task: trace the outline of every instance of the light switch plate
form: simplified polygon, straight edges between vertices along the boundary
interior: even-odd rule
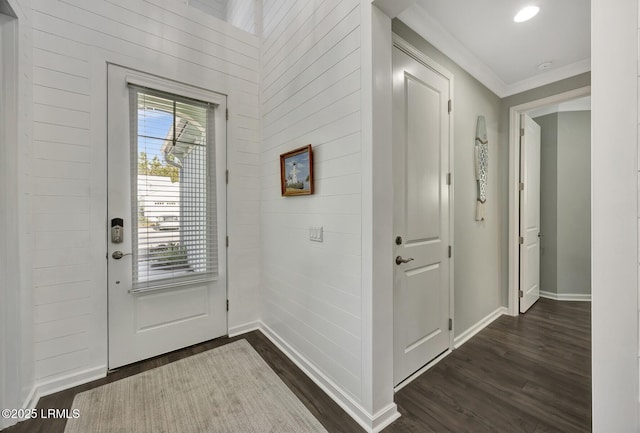
[[[309,240],[317,242],[323,242],[323,227],[321,226],[319,227],[309,227]]]

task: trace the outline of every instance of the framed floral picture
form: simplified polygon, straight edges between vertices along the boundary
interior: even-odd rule
[[[309,145],[305,146],[280,155],[281,187],[282,196],[308,195],[313,194],[313,164],[312,147],[310,143]]]

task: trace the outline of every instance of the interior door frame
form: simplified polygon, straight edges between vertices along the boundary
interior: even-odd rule
[[[399,49],[421,64],[446,78],[449,82],[449,94],[450,100],[453,100],[454,90],[454,76],[451,72],[396,34],[392,32],[392,46]],[[454,278],[455,248],[453,252],[449,260],[449,316],[453,321],[453,325],[449,337],[449,349],[445,352],[431,361],[422,368],[411,375],[398,385],[393,388],[395,393],[411,382],[446,356],[451,353],[454,348],[455,323],[454,306]],[[448,233],[449,244],[453,249],[454,241],[454,199],[455,195],[454,152],[454,124],[455,104],[452,104],[452,108],[449,114],[449,141],[448,145],[449,157],[449,162],[448,171],[451,175],[452,180],[449,187],[448,220],[448,224],[449,228]],[[396,225],[392,225],[392,231]],[[396,324],[392,319],[392,325]],[[394,257],[389,257],[390,261]],[[393,69],[393,62],[391,66]]]
[[[519,206],[520,193],[519,189],[521,156],[520,151],[520,143],[521,115],[531,110],[591,95],[591,86],[585,86],[580,88],[510,107],[509,114],[509,216],[508,251],[509,255],[508,264],[508,313],[512,316],[519,316],[519,277],[520,271],[519,244],[520,204]]]

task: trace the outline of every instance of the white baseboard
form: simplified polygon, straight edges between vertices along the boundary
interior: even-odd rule
[[[104,365],[76,372],[49,380],[41,381],[36,383],[36,395],[38,399],[45,396],[99,379],[106,377],[107,371],[107,366]]]
[[[35,409],[39,399],[36,386],[34,385],[31,389],[24,402],[22,405],[21,409],[28,411]],[[12,426],[24,419],[0,418],[0,431]],[[1,409],[6,409],[5,407]]]
[[[503,315],[508,313],[507,307],[500,307],[469,328],[458,336],[454,338],[454,348],[457,349],[458,348],[474,336],[481,331],[498,318]]]
[[[369,433],[376,433],[380,431],[400,417],[396,404],[392,403],[380,411],[375,414],[370,414],[358,403],[329,378],[325,374],[320,371],[300,353],[292,347],[274,331],[262,322],[260,322],[260,331],[275,345],[315,383],[361,426]]]
[[[34,385],[31,390],[26,399],[22,407],[22,409],[29,410],[35,409],[37,405],[39,398],[36,385]]]
[[[260,329],[260,321],[254,321],[243,324],[231,327],[228,330],[228,336],[233,337],[253,331]]]
[[[22,406],[22,409],[29,410],[35,409],[38,403],[40,398],[51,394],[77,386],[106,377],[107,369],[105,364],[103,366],[96,367],[71,373],[63,376],[48,380],[43,380],[38,382],[34,385]]]
[[[561,301],[578,301],[591,302],[591,294],[581,294],[561,293],[557,293],[542,291],[540,291],[540,297]]]
[[[372,426],[370,431],[373,433],[378,433],[388,426],[393,422],[398,419],[402,415],[398,412],[396,403],[391,403],[386,407],[379,411],[369,419],[372,419]]]

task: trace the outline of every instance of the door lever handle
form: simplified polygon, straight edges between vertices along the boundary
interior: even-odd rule
[[[118,260],[119,260],[125,256],[130,255],[132,255],[132,253],[124,253],[121,251],[114,251],[112,254],[112,258]]]
[[[407,263],[414,260],[413,258],[404,259],[400,256],[397,256],[395,260],[395,263],[398,265],[400,265],[404,263]]]

